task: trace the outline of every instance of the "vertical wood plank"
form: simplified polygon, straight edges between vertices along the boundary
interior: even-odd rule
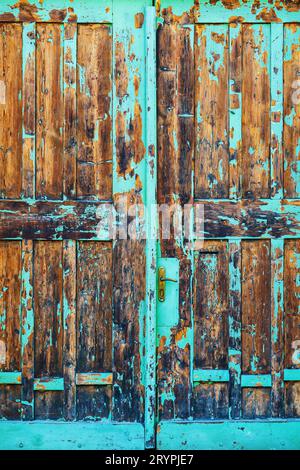
[[[269,162],[270,136],[270,25],[266,24],[262,25],[256,24],[243,24],[243,65],[242,98],[243,102],[242,111],[242,133],[243,137],[242,150],[243,197],[268,198],[270,194],[269,187],[270,180],[269,175],[270,171]]]
[[[270,160],[271,182],[271,198],[276,199],[281,199],[283,196],[283,151],[282,147],[283,135],[283,24],[272,24],[271,25],[271,147]]]
[[[64,137],[63,184],[63,189],[64,197],[68,199],[76,197],[76,174],[77,142],[77,108],[76,91],[77,87],[76,72],[77,50],[77,24],[65,24],[64,27]]]
[[[63,243],[63,324],[64,328],[63,363],[64,387],[64,416],[66,420],[74,420],[76,417],[76,387],[75,383],[76,363],[76,241],[70,240],[64,240]]]
[[[196,35],[195,40],[195,108],[197,112],[195,166],[195,198],[221,198],[228,197],[228,177],[229,155],[228,126],[228,64],[229,60],[228,51],[228,25],[196,25],[195,30]]]
[[[77,372],[81,373],[94,372],[110,372],[112,367],[112,246],[110,242],[91,242],[83,241],[78,244],[77,263],[77,321],[76,325],[77,337]],[[91,417],[97,419],[110,417],[111,409],[111,386],[79,386],[76,393],[77,419],[83,419]]]
[[[233,240],[228,242],[229,260],[229,315],[228,319],[229,323],[229,350],[228,348],[230,381],[229,388],[229,415],[231,419],[237,419],[241,417],[241,355],[242,351],[241,346],[241,264],[241,240]]]
[[[21,416],[23,420],[30,420],[34,419],[34,393],[33,389],[34,371],[34,321],[33,298],[33,240],[23,240],[22,243],[22,400],[22,414]]]
[[[21,245],[19,241],[0,241],[0,346],[1,350],[0,361],[0,370],[5,372],[14,371],[20,371],[21,367],[21,286]],[[0,388],[0,417],[3,419],[20,419],[21,406],[20,405],[20,396],[21,390],[19,385],[2,385]]]
[[[63,97],[63,45],[62,26],[55,23],[38,23],[36,27],[37,34],[36,45],[36,118],[37,122],[36,141],[36,194],[37,198],[56,199],[62,198],[63,183],[63,124],[64,120],[63,115],[64,110]]]
[[[283,417],[284,413],[283,402],[284,398],[283,394],[284,390],[283,377],[284,348],[283,343],[283,326],[284,304],[283,279],[284,269],[284,240],[274,239],[271,242],[271,316],[271,325],[272,357],[272,417]]]
[[[62,242],[58,241],[36,241],[34,248],[34,305],[35,311],[34,320],[35,342],[34,348],[35,352],[35,378],[48,377],[50,378],[63,376],[63,323],[62,314],[63,298],[62,294],[63,288],[62,271]],[[58,391],[35,391],[35,415],[36,419],[58,419],[63,417],[63,393]]]
[[[24,198],[35,198],[35,133],[36,129],[35,114],[36,111],[35,102],[36,60],[35,56],[36,36],[36,30],[35,23],[23,23],[23,149],[22,172],[22,194]]]
[[[229,76],[230,80],[229,97],[229,145],[230,149],[229,170],[229,197],[233,199],[239,198],[241,193],[241,165],[242,129],[242,26],[236,23],[232,23],[229,28],[230,60],[230,65]]]
[[[109,25],[78,25],[77,89],[78,135],[77,182],[77,196],[81,198],[89,198],[109,200],[112,194],[112,145],[111,132],[112,128],[111,113],[111,90],[112,46],[111,29]]]
[[[300,194],[300,180],[299,176],[300,166],[300,110],[299,89],[300,85],[299,72],[300,50],[300,24],[291,23],[284,26],[284,118],[284,196],[288,198],[298,198]]]
[[[271,285],[270,240],[244,240],[242,243],[242,351],[243,355],[242,360],[242,373],[247,374],[266,374],[271,373]],[[243,418],[265,418],[270,416],[270,389],[258,388],[243,388],[242,393],[242,402]]]
[[[0,112],[0,198],[19,198],[21,194],[21,189],[22,179],[21,175],[22,155],[22,25],[14,23],[1,24],[0,25],[0,83],[1,89]]]

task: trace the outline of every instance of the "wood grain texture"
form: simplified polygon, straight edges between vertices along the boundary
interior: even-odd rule
[[[270,56],[270,29],[269,25],[243,25],[243,49],[242,54],[243,60],[242,103],[242,184],[244,197],[263,198],[269,198],[269,187],[270,182],[269,173],[270,128],[270,68],[269,64]]]
[[[0,129],[0,198],[17,198],[21,196],[22,172],[22,26],[18,24],[0,24],[0,120],[1,124]]]
[[[194,146],[194,67],[193,36],[191,28],[181,28],[174,25],[159,26],[158,35],[158,144],[158,201],[163,202],[165,197],[177,195],[182,202],[188,202],[192,195],[192,185],[191,174],[193,162]]]
[[[284,30],[284,62],[283,66],[284,80],[284,132],[283,136],[284,142],[284,191],[285,197],[295,198],[299,198],[300,192],[299,174],[300,156],[299,139],[300,141],[300,108],[299,89],[300,85],[299,74],[300,48],[300,25],[294,24],[285,25]]]
[[[112,128],[111,113],[111,93],[112,85],[111,78],[112,56],[112,43],[110,27],[105,25],[78,25],[77,88],[78,136],[77,181],[77,196],[81,198],[88,198],[110,200],[112,195],[112,145],[111,132]]]
[[[78,279],[77,284],[77,320],[76,324],[77,338],[77,365],[76,369],[77,373],[90,372],[109,372],[112,368],[112,246],[110,242],[79,242],[77,258]],[[77,418],[81,419],[90,417],[97,418],[108,418],[111,408],[111,386],[83,386],[77,388]]]
[[[62,257],[62,242],[42,241],[36,241],[34,247],[34,308],[35,315],[34,320],[35,342],[34,346],[35,352],[35,377],[63,377],[63,327],[62,308],[63,304]],[[62,417],[63,397],[61,392],[51,391],[45,392],[35,392],[35,418],[50,419],[55,419]]]
[[[36,120],[37,124],[36,139],[36,195],[39,198],[50,199],[59,199],[62,197],[63,185],[63,115],[64,111],[63,94],[63,59],[62,26],[54,24],[37,24],[36,55]]]
[[[0,371],[20,371],[21,367],[21,306],[20,302],[21,298],[21,244],[17,241],[0,241],[0,346],[1,350],[0,357]],[[14,385],[0,385],[0,417],[6,419],[20,419],[20,398],[21,387]]]
[[[195,107],[197,115],[196,132],[195,175],[195,197],[204,198],[223,198],[228,196],[228,167],[229,163],[228,120],[228,64],[229,60],[228,53],[228,27],[224,25],[197,25],[195,30]]]

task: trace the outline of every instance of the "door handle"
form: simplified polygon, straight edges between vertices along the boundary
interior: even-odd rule
[[[174,279],[166,277],[166,271],[164,267],[160,267],[158,270],[158,299],[160,302],[164,302],[165,300],[166,282],[179,282],[175,279]]]

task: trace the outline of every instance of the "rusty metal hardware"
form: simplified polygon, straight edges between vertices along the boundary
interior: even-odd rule
[[[177,280],[170,278],[166,277],[166,271],[164,267],[160,267],[158,271],[158,299],[160,302],[164,302],[165,300],[165,294],[166,286],[166,282],[178,282]]]

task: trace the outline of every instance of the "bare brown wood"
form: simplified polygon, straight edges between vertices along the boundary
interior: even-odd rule
[[[58,199],[62,198],[63,164],[62,158],[63,154],[63,92],[62,88],[63,76],[62,26],[56,24],[37,24],[36,75],[37,82],[36,83],[36,120],[37,124],[36,141],[36,195],[39,198]]]
[[[195,108],[197,113],[195,165],[195,197],[204,198],[223,198],[228,196],[228,166],[229,162],[228,127],[228,26],[197,25],[195,29]]]
[[[18,198],[21,194],[21,188],[22,178],[21,174],[22,154],[22,26],[18,24],[0,24],[0,120],[1,124],[0,129],[0,198]]]
[[[111,78],[112,44],[110,27],[103,25],[79,25],[78,30],[77,88],[78,124],[78,149],[77,172],[77,197],[110,200],[112,195],[112,147],[111,132],[112,128],[111,115]]]

